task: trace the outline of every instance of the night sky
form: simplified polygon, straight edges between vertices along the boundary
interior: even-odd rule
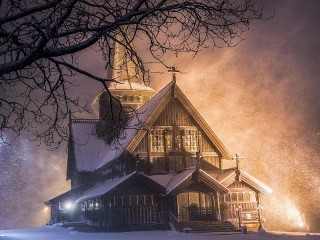
[[[245,157],[241,167],[271,187],[274,191],[271,195],[263,198],[263,204],[266,217],[266,227],[273,230],[286,229],[296,224],[294,219],[299,215],[304,215],[311,228],[320,231],[320,191],[320,137],[316,133],[320,131],[320,25],[320,0],[266,0],[258,2],[265,4],[265,13],[272,15],[275,10],[275,15],[271,20],[254,22],[244,36],[245,40],[235,47],[227,49],[208,49],[199,53],[194,59],[187,55],[168,56],[167,65],[176,65],[182,73],[177,76],[179,86],[216,133],[232,154],[239,153]],[[57,151],[48,151],[31,143],[26,138],[20,137],[12,146],[0,145],[1,184],[0,195],[0,229],[43,225],[47,217],[43,202],[69,189],[69,183],[65,181],[66,161],[66,146],[62,145]],[[89,49],[80,54],[80,61],[92,72],[104,77],[104,63]],[[160,71],[164,74],[152,74],[151,86],[158,91],[171,80],[171,76],[164,67],[150,65],[151,71]],[[89,83],[87,79],[79,78],[80,87],[76,90],[81,93],[84,101],[91,101],[102,88]],[[136,50],[144,55],[143,42],[135,42]],[[149,56],[144,56],[147,62]]]

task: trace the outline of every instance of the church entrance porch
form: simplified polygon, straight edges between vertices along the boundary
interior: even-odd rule
[[[219,220],[219,210],[217,207],[217,200],[214,192],[206,192],[208,193],[202,192],[191,191],[187,192],[181,193],[177,195],[177,215],[179,222],[192,221],[215,221]]]

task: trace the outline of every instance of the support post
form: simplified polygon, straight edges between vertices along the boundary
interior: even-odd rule
[[[216,199],[217,206],[218,216],[218,221],[222,221],[221,213],[220,202],[220,193],[216,192],[216,197],[217,201]]]

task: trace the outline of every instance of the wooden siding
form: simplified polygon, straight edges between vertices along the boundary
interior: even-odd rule
[[[194,124],[191,115],[187,113],[184,110],[182,106],[173,99],[172,99],[163,110],[162,112],[155,121],[153,125],[156,126],[193,126]]]
[[[139,154],[140,153],[144,154],[145,155],[148,151],[148,135],[146,134],[136,148],[134,152],[135,153]]]
[[[243,191],[252,191],[252,189],[248,187],[245,183],[237,181],[234,182],[230,185],[227,187],[230,189],[241,189]]]
[[[203,153],[208,152],[212,153],[213,152],[217,153],[217,148],[211,145],[206,138],[207,137],[203,137],[203,133],[201,132],[202,137],[201,138],[201,145],[202,151]]]
[[[230,192],[226,194],[220,196],[221,207],[223,210],[223,220],[233,221],[235,218],[239,225],[244,224],[244,225],[251,224],[250,229],[253,230],[257,230],[260,225],[260,212],[258,208],[259,202],[258,196],[256,192],[244,183],[243,182],[235,181],[229,186]]]
[[[176,127],[183,131],[186,129],[198,129],[199,131],[198,140],[198,148],[204,157],[202,167],[205,171],[212,171],[220,167],[220,160],[221,158],[216,147],[208,140],[207,136],[205,136],[203,131],[199,130],[192,118],[190,114],[183,108],[180,103],[173,99],[166,105],[166,106],[153,124],[153,129],[166,129],[166,127],[170,127],[171,134],[177,135],[177,131]],[[152,141],[152,132],[149,138],[147,133],[135,149],[133,154],[137,154],[141,157],[146,158],[150,161],[152,167],[151,172],[154,173],[163,173],[175,171],[180,171],[187,167],[193,166],[195,165],[194,160],[191,159],[191,154],[195,155],[195,152],[191,153],[185,152],[184,147],[184,135],[181,140],[182,147],[181,151],[172,151],[154,152],[149,149],[152,143],[147,141]],[[167,166],[160,167],[160,162],[154,159],[163,159],[163,164]],[[177,158],[181,159],[181,164],[177,163]],[[172,144],[175,144],[174,139]]]
[[[206,171],[213,171],[217,169],[215,168],[219,168],[219,157],[217,156],[204,156],[204,157],[201,162],[201,169],[205,170]]]

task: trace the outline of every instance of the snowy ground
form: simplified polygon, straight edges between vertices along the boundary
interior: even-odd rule
[[[149,239],[156,240],[178,240],[182,239],[205,240],[214,239],[225,240],[223,239],[231,240],[235,239],[239,240],[252,239],[265,240],[273,239],[308,240],[320,240],[320,234],[311,234],[307,235],[304,233],[283,233],[277,232],[270,233],[264,232],[243,234],[241,233],[197,233],[185,234],[172,231],[152,231],[136,232],[114,233],[88,233],[78,232],[60,227],[45,227],[41,228],[35,228],[11,230],[0,230],[0,240],[88,240],[86,239],[95,240],[103,240],[107,239],[116,240],[139,240],[143,239],[145,240]]]

